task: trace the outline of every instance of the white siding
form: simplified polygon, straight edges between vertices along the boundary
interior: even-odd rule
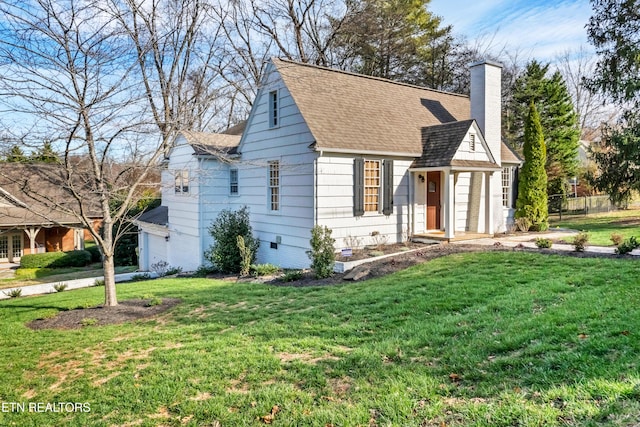
[[[354,167],[354,157],[349,155],[327,154],[318,159],[318,183],[317,187],[318,207],[318,224],[327,226],[333,230],[332,237],[336,238],[336,249],[346,247],[345,239],[353,238],[360,240],[362,245],[374,244],[377,240],[370,234],[377,230],[380,239],[392,243],[402,242],[407,236],[409,225],[409,168],[413,159],[394,158],[394,209],[392,215],[386,216],[381,213],[366,212],[363,216],[354,217],[353,207],[354,181],[353,175]],[[372,160],[385,158],[369,156],[364,158]]]
[[[239,194],[232,203],[239,207],[245,204],[249,207],[254,234],[261,241],[256,262],[274,264],[288,268],[299,268],[308,267],[310,262],[305,252],[309,249],[310,230],[314,227],[314,164],[317,154],[309,147],[315,140],[288,91],[279,80],[262,88],[255,102],[241,145],[241,161],[238,166],[240,187]],[[280,164],[280,211],[270,211],[268,203],[268,162],[277,160]],[[278,89],[279,99],[279,125],[273,128],[269,127],[268,93]],[[271,242],[277,243],[277,249],[271,249]]]

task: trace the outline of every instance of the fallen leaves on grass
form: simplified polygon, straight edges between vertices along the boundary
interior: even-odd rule
[[[260,417],[260,419],[263,423],[268,424],[272,424],[275,418],[276,414],[280,411],[280,407],[278,405],[274,405],[271,410],[269,414]]]

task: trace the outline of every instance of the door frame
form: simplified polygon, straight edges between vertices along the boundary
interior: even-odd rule
[[[442,230],[442,175],[441,171],[430,171],[426,173],[425,196],[425,227],[426,231]],[[429,205],[430,182],[435,182],[436,187],[434,192],[437,193],[438,202],[437,206]],[[430,227],[429,216],[429,207],[435,207],[435,222],[434,227]],[[437,176],[437,179],[432,179]]]

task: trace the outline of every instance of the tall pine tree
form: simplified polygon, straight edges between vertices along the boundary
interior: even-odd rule
[[[525,160],[519,178],[518,195],[515,218],[527,218],[531,221],[533,230],[544,230],[548,228],[547,174],[545,170],[546,156],[546,150],[540,117],[535,105],[531,101],[524,125],[524,141],[523,152]]]
[[[548,193],[565,195],[568,179],[577,173],[578,161],[578,151],[580,132],[577,114],[567,87],[560,73],[556,72],[549,77],[549,64],[544,65],[534,60],[528,64],[526,70],[516,81],[513,96],[507,107],[506,128],[506,136],[509,143],[514,147],[518,148],[522,147],[524,132],[524,123],[528,113],[530,103],[534,102],[538,110],[547,148],[547,160],[545,166],[548,178]]]
[[[594,12],[587,26],[589,40],[595,47],[599,57],[594,78],[590,79],[587,83],[588,88],[594,92],[598,92],[615,102],[623,113],[618,123],[614,126],[607,126],[603,132],[601,147],[592,155],[600,171],[593,183],[596,189],[607,192],[613,203],[625,207],[636,193],[640,192],[640,13],[637,0],[592,0],[591,4]]]

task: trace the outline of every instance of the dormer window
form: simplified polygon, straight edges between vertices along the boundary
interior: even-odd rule
[[[470,147],[470,151],[475,152],[476,150],[476,145],[475,134],[470,134],[470,141],[469,139]]]
[[[269,127],[272,128],[279,126],[279,115],[278,94],[278,90],[269,92]]]

